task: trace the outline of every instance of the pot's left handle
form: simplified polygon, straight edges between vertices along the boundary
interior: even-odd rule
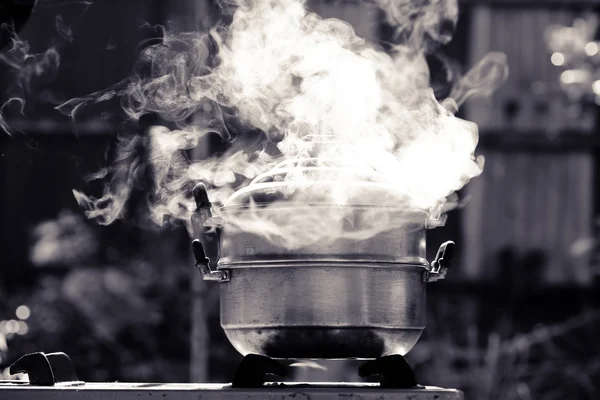
[[[206,256],[202,243],[197,239],[192,240],[192,248],[196,262],[196,266],[202,274],[204,280],[223,282],[226,282],[230,280],[228,271],[224,270],[212,270],[210,266],[210,261]]]
[[[452,260],[454,255],[454,251],[456,246],[453,241],[447,241],[440,246],[437,252],[435,259],[431,263],[427,279],[428,282],[433,282],[445,278],[447,270],[452,264]]]
[[[201,182],[193,188],[193,194],[196,204],[196,210],[192,218],[192,227],[194,238],[192,244],[192,248],[196,263],[196,266],[202,274],[204,280],[219,281],[221,282],[229,280],[229,275],[227,271],[216,270],[219,254],[219,248],[220,232],[217,227],[215,232],[208,233],[204,225],[207,220],[212,216],[211,209],[212,205],[208,197],[206,187]],[[210,259],[206,254],[208,251]]]

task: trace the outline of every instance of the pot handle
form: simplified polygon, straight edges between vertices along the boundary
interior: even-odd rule
[[[216,268],[219,257],[219,248],[220,230],[218,229],[214,232],[207,232],[204,226],[205,223],[212,215],[211,209],[212,205],[208,197],[208,193],[204,184],[200,183],[194,187],[193,192],[194,199],[196,203],[196,210],[193,215],[191,220],[193,235],[194,239],[192,243],[192,248],[197,265],[205,280],[225,281],[229,280],[228,273],[224,271],[218,271]]]
[[[204,226],[208,219],[212,217],[212,204],[209,200],[207,190],[204,184],[200,183],[194,187],[193,194],[196,205],[196,209],[191,220],[193,235],[193,239],[199,239],[203,246],[204,250],[209,258],[211,267],[216,268],[219,257],[220,228],[208,229]]]
[[[445,278],[447,270],[452,264],[452,261],[456,244],[452,241],[447,241],[440,246],[437,252],[435,259],[431,263],[427,279],[428,282],[433,282]]]
[[[198,239],[192,240],[192,248],[194,256],[196,261],[195,264],[201,273],[204,280],[212,281],[225,282],[230,280],[228,271],[222,270],[211,270],[210,263],[209,259],[206,256],[202,243]]]

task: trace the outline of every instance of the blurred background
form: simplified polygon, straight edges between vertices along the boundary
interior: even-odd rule
[[[73,198],[72,188],[90,188],[87,178],[111,160],[118,133],[144,134],[152,120],[133,127],[126,123],[117,102],[85,106],[76,122],[53,109],[64,100],[102,90],[131,75],[141,48],[161,38],[160,24],[179,30],[206,30],[222,18],[221,9],[211,0],[97,0],[91,1],[41,0],[19,35],[20,43],[7,44],[0,52],[0,185],[0,370],[7,378],[6,368],[26,351],[63,351],[71,356],[83,381],[167,381],[228,382],[242,357],[231,347],[220,327],[218,285],[203,284],[192,263],[187,232],[181,225],[157,229],[132,212],[129,219],[105,227],[86,220]],[[486,157],[485,171],[460,193],[466,207],[450,212],[446,226],[428,231],[428,247],[431,254],[443,240],[456,240],[460,254],[446,280],[428,286],[428,329],[408,357],[422,384],[460,388],[473,399],[591,399],[600,398],[600,316],[598,248],[600,196],[600,135],[600,32],[597,19],[600,0],[463,0],[454,39],[438,56],[463,71],[492,50],[507,53],[510,79],[491,97],[467,103],[459,115],[480,125],[479,153]],[[351,23],[358,34],[378,43],[391,40],[382,13],[364,2],[312,0],[308,7],[324,17],[338,17]],[[201,159],[225,146],[218,138],[210,138],[190,156]],[[346,379],[355,370],[331,367],[331,378]],[[134,193],[129,209],[135,211],[137,201]],[[436,63],[432,61],[432,80],[437,76]]]

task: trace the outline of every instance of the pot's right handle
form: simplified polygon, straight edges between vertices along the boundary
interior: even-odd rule
[[[427,282],[433,282],[442,279],[444,279],[448,268],[452,265],[452,260],[454,255],[454,251],[456,246],[453,241],[447,241],[440,246],[437,252],[435,259],[431,263],[428,275]]]

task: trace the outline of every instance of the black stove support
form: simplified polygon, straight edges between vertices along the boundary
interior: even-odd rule
[[[374,360],[368,361],[359,367],[359,374],[362,378],[377,375],[380,377],[380,384],[383,388],[406,389],[413,389],[419,387],[412,369],[402,355],[390,355],[384,356]]]
[[[358,373],[362,378],[378,375],[380,380],[380,387],[384,388],[403,389],[414,389],[422,387],[417,382],[414,374],[410,366],[403,356],[399,355],[390,355],[366,362],[359,367]],[[255,354],[249,354],[242,360],[237,369],[232,381],[232,387],[237,388],[257,388],[261,387],[265,384],[267,374],[276,375],[280,377],[286,377],[288,371],[286,367],[277,361],[269,357]]]
[[[24,355],[11,365],[9,369],[10,374],[27,373],[29,378],[30,384],[42,386],[52,386],[56,383],[63,382],[77,382],[78,378],[70,358],[67,354],[60,352],[46,354],[41,352],[37,352]]]
[[[237,368],[232,381],[232,387],[237,388],[257,388],[262,386],[266,381],[266,374],[272,374],[281,377],[287,376],[287,368],[275,360],[269,357],[255,354],[250,354],[245,356]]]

